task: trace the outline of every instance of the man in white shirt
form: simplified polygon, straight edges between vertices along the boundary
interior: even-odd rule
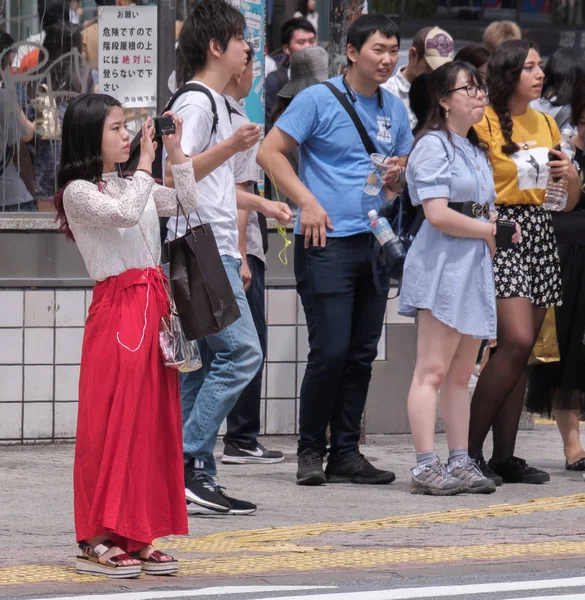
[[[180,95],[171,109],[183,120],[182,149],[191,158],[198,185],[200,204],[198,212],[203,222],[211,224],[222,260],[240,309],[241,317],[227,328],[198,342],[203,360],[203,368],[182,376],[181,391],[185,469],[185,489],[189,514],[248,514],[257,510],[254,504],[229,497],[215,481],[216,466],[213,452],[220,426],[235,404],[241,393],[255,376],[262,364],[262,352],[240,275],[242,260],[238,247],[238,224],[236,192],[234,177],[234,155],[255,146],[259,138],[259,126],[249,123],[241,126],[233,134],[227,102],[222,94],[233,75],[242,74],[246,66],[248,46],[244,39],[245,20],[242,14],[225,0],[201,0],[193,8],[185,22],[179,44],[177,78],[179,86],[188,81],[194,81],[206,87],[214,102],[218,119],[215,123],[210,97],[200,91],[190,91]],[[177,224],[179,235],[185,234],[185,218],[170,218],[168,225],[169,236],[173,236]]]
[[[259,443],[257,438],[260,431],[260,419],[263,366],[242,393],[227,419],[227,431],[224,437],[225,447],[221,462],[231,464],[268,464],[280,462],[285,459],[282,452],[269,450]],[[266,223],[265,217],[259,212],[238,208],[239,246],[243,264],[241,273],[249,305],[264,355],[266,354],[267,330],[265,316]],[[248,53],[248,62],[245,72],[232,78],[225,91],[225,96],[230,106],[233,131],[250,122],[240,102],[250,93],[253,81],[253,70],[254,52],[250,49]],[[239,194],[252,194],[262,200],[257,194],[257,186],[261,172],[256,162],[258,143],[247,151],[236,154],[234,172],[236,186]],[[289,212],[288,206],[282,205],[284,211]]]
[[[417,123],[417,119],[410,107],[409,93],[412,82],[420,75],[424,73],[430,73],[442,65],[453,60],[454,52],[454,42],[452,37],[445,31],[437,27],[426,27],[417,32],[408,53],[408,64],[402,68],[382,86],[390,92],[400,98],[408,110],[410,126],[413,130]]]

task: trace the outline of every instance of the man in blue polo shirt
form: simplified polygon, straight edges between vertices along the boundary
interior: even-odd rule
[[[267,137],[257,159],[266,172],[274,176],[278,187],[300,207],[295,232],[295,274],[308,325],[310,353],[301,389],[297,484],[318,485],[326,482],[389,483],[395,479],[393,472],[376,469],[359,451],[360,427],[377,347],[381,334],[390,282],[388,274],[380,273],[384,295],[377,294],[373,279],[372,255],[375,239],[370,229],[368,212],[381,207],[387,188],[397,191],[412,140],[407,111],[399,99],[380,87],[392,75],[398,56],[400,34],[394,22],[384,15],[362,15],[349,27],[347,38],[348,73],[330,80],[349,99],[379,153],[393,157],[384,179],[386,186],[377,197],[363,193],[363,184],[370,170],[370,159],[354,123],[335,95],[324,85],[315,85],[298,94]],[[297,178],[286,157],[298,145],[300,149],[300,170]],[[323,458],[327,453],[326,429],[329,424],[331,435],[327,468],[323,473]]]

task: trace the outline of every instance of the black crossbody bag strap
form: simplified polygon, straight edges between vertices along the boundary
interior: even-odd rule
[[[366,151],[369,155],[377,153],[378,151],[367,132],[362,122],[355,109],[349,100],[346,94],[339,90],[335,85],[328,81],[322,82],[336,97],[351,119],[361,139]]]

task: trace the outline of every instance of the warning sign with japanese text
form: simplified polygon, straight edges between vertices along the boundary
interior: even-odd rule
[[[156,107],[157,61],[157,6],[135,6],[123,7],[107,6],[99,8],[99,87],[101,92],[112,96],[122,103],[125,108],[140,107]]]

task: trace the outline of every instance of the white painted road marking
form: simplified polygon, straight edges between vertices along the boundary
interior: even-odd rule
[[[457,596],[466,596],[478,594],[487,594],[520,591],[546,590],[544,589],[579,587],[585,586],[585,577],[574,578],[510,582],[448,586],[426,587],[356,592],[340,592],[312,595],[278,597],[270,600],[403,600]],[[268,600],[265,598],[256,598],[253,600]],[[583,600],[584,596],[582,593],[578,598]]]
[[[166,591],[125,592],[105,594],[40,598],[34,600],[114,600],[121,597],[124,600],[155,600],[159,599],[163,600],[176,598],[220,596],[232,594],[248,594],[282,592],[304,591],[328,589],[336,589],[336,586],[267,586],[230,586],[212,587],[188,590]]]

